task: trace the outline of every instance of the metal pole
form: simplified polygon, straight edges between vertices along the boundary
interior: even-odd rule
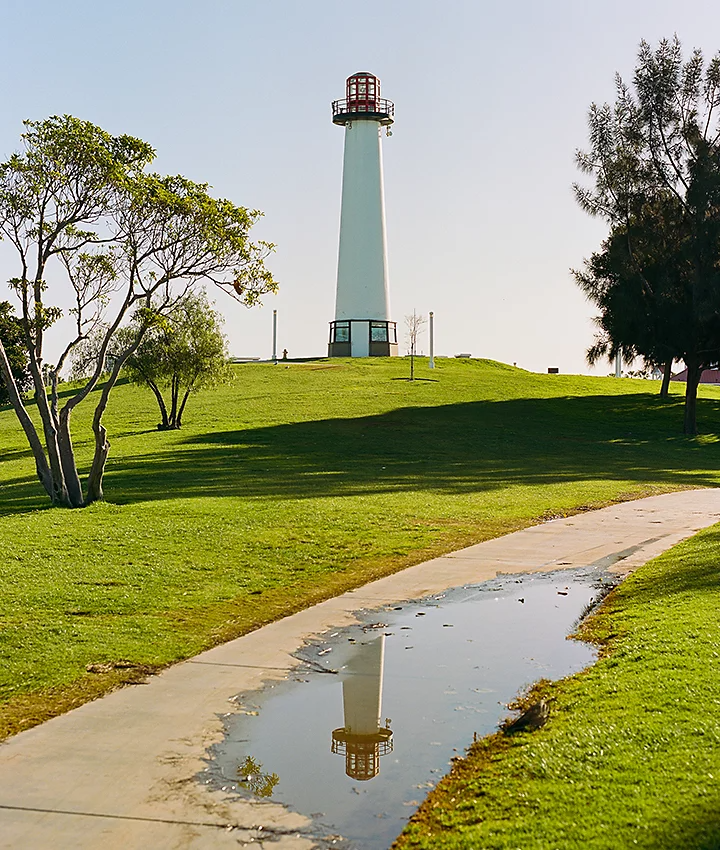
[[[619,350],[616,355],[615,362],[615,377],[619,379],[622,375],[622,356]]]
[[[272,338],[272,360],[274,364],[277,364],[277,311],[275,308],[273,311]]]
[[[429,345],[430,353],[429,364],[429,368],[433,369],[435,368],[434,357],[434,313],[430,310],[429,317]]]

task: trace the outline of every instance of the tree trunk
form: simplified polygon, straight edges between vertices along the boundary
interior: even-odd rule
[[[53,483],[52,476],[43,447],[34,425],[22,402],[4,347],[0,340],[0,369],[9,394],[12,405],[23,429],[33,454],[38,478],[49,497],[53,499]]]
[[[179,388],[179,377],[174,373],[171,379],[171,408],[169,418],[169,425],[170,429],[176,429],[177,427],[178,400]]]
[[[167,430],[169,427],[169,423],[167,410],[163,396],[158,386],[153,381],[148,378],[145,378],[146,382],[153,392],[157,400],[161,415],[161,422],[159,426],[159,430]]]
[[[104,471],[111,444],[107,439],[107,432],[102,423],[102,414],[98,415],[97,408],[93,420],[93,430],[95,434],[95,451],[87,486],[87,493],[85,504],[89,505],[96,501],[100,501],[104,499],[103,483]]]
[[[684,417],[684,433],[687,435],[697,435],[696,413],[697,401],[697,391],[702,371],[702,367],[697,358],[693,356],[686,359],[687,372]]]
[[[664,365],[664,369],[660,392],[660,398],[669,398],[669,389],[673,359],[671,357]]]
[[[53,504],[67,507],[71,506],[64,475],[59,448],[57,423],[53,417],[46,393],[43,379],[38,361],[31,356],[29,364],[35,388],[35,398],[42,423],[48,462],[51,474],[52,486],[49,494]]]
[[[60,420],[58,428],[58,443],[63,471],[69,499],[70,507],[82,507],[84,503],[81,483],[75,460],[70,431],[70,421],[71,409],[65,407],[60,414]]]
[[[110,393],[117,381],[120,372],[125,362],[134,352],[140,344],[139,338],[132,347],[126,351],[124,356],[115,359],[113,369],[103,388],[93,416],[93,431],[95,435],[95,451],[87,485],[87,495],[83,504],[88,505],[104,499],[103,480],[105,467],[110,448],[106,430],[102,423],[102,418],[106,408]]]
[[[176,428],[180,428],[182,424],[182,418],[186,404],[196,379],[193,379],[187,388],[185,392],[181,403],[179,407],[177,417],[176,424]]]

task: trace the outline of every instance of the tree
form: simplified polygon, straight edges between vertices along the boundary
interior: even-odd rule
[[[22,343],[22,327],[20,321],[14,314],[10,302],[2,301],[0,305],[0,341],[5,349],[12,374],[19,392],[24,395],[31,387],[31,380],[28,363],[28,358]],[[9,391],[0,371],[0,404],[8,404],[10,400]]]
[[[720,105],[720,53],[707,64],[698,49],[684,62],[679,39],[661,41],[654,51],[644,40],[640,45],[632,89],[617,75],[615,105],[591,106],[589,113],[590,150],[576,154],[579,168],[595,179],[593,188],[574,186],[578,202],[589,214],[605,218],[611,226],[610,241],[625,242],[623,266],[612,269],[619,286],[642,287],[648,317],[661,317],[673,298],[666,300],[666,290],[655,291],[652,280],[658,266],[650,246],[661,237],[672,237],[673,244],[667,256],[676,288],[675,303],[683,305],[681,339],[662,339],[687,366],[684,432],[695,435],[697,389],[703,368],[720,358],[720,125],[717,118]],[[636,339],[610,339],[610,347],[645,345]],[[664,220],[659,234],[653,233],[659,209]],[[627,298],[628,310],[639,305],[636,297]],[[671,220],[677,229],[677,236],[672,236]]]
[[[644,205],[641,218],[633,217],[628,225],[618,225],[612,228],[610,236],[602,243],[601,250],[585,262],[585,272],[574,271],[576,280],[589,299],[601,309],[595,321],[600,330],[587,354],[590,365],[605,355],[611,362],[619,353],[626,361],[641,356],[646,364],[664,367],[661,396],[667,397],[672,363],[683,356],[692,343],[685,332],[692,327],[691,266],[685,254],[688,242],[682,211],[673,195],[666,195]]]
[[[103,475],[110,447],[103,419],[109,395],[126,360],[135,352],[148,328],[192,288],[210,281],[247,305],[256,304],[262,294],[277,288],[263,261],[274,246],[250,241],[247,233],[261,214],[209,196],[208,187],[177,176],[162,177],[146,171],[155,154],[149,144],[128,136],[112,136],[91,123],[68,116],[55,116],[39,122],[25,122],[24,149],[0,165],[0,232],[16,250],[19,274],[9,282],[20,305],[19,318],[42,429],[42,438],[28,412],[13,374],[4,345],[0,341],[0,367],[14,408],[32,450],[39,479],[54,505],[80,507],[103,497]],[[73,452],[70,426],[72,413],[103,380],[93,413],[94,457],[84,490]],[[47,393],[43,379],[45,335],[63,313],[54,303],[64,286],[73,293],[74,331],[66,341],[56,365],[49,367],[50,389]],[[99,342],[89,378],[60,404],[57,388],[59,375],[74,349],[94,334]],[[115,354],[110,372],[104,377],[111,340],[127,315],[141,306],[145,320],[137,325],[137,335]]]
[[[414,382],[414,360],[416,353],[418,337],[427,320],[422,316],[418,316],[414,310],[412,315],[408,315],[404,318],[407,330],[407,338],[410,350],[410,380]]]
[[[222,332],[222,317],[210,307],[205,293],[188,293],[175,306],[166,319],[147,331],[137,349],[125,362],[125,370],[133,382],[148,386],[155,395],[161,415],[160,430],[177,429],[181,427],[183,414],[190,394],[228,379],[230,375],[226,340]],[[137,335],[139,328],[132,326],[126,329],[130,339]],[[163,397],[163,389],[169,390],[169,403]],[[143,317],[139,316],[134,324],[142,324]]]

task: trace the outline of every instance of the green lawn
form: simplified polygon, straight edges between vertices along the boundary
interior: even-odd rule
[[[106,419],[112,446],[106,481],[107,502],[79,511],[49,509],[33,473],[33,463],[12,410],[0,410],[0,735],[21,729],[137,675],[132,669],[90,675],[86,664],[124,660],[151,666],[167,664],[318,600],[436,554],[531,524],[542,518],[679,487],[716,485],[720,477],[720,390],[704,387],[699,407],[700,438],[682,437],[682,399],[660,402],[655,382],[533,374],[489,361],[440,360],[432,373],[421,360],[416,383],[407,382],[407,361],[379,360],[238,365],[233,383],[191,399],[182,432],[155,431],[158,416],[151,393],[125,384],[114,391]],[[79,460],[90,464],[89,409],[80,408],[74,423]]]
[[[720,846],[720,629],[717,622],[720,585],[720,526],[714,526],[649,563],[624,582],[583,629],[584,636],[603,645],[603,658],[588,671],[555,684],[543,683],[531,698],[546,697],[551,707],[550,719],[541,730],[505,736],[499,733],[472,746],[469,754],[432,793],[394,848],[438,850],[557,850],[630,850],[717,850]]]

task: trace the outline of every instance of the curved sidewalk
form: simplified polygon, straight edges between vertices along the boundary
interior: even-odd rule
[[[304,850],[317,844],[305,831],[310,821],[273,803],[236,800],[202,786],[195,777],[203,768],[206,748],[222,736],[222,716],[234,710],[233,695],[258,688],[269,679],[282,678],[299,663],[292,655],[308,637],[354,621],[353,611],[425,596],[456,586],[492,578],[499,572],[533,572],[593,565],[627,573],[695,532],[720,520],[720,490],[684,491],[626,503],[554,521],[501,537],[428,561],[322,603],[211,650],[148,679],[145,685],[125,688],[25,732],[0,745],[0,847],[15,850],[148,850],[239,848],[247,842],[267,850]]]

